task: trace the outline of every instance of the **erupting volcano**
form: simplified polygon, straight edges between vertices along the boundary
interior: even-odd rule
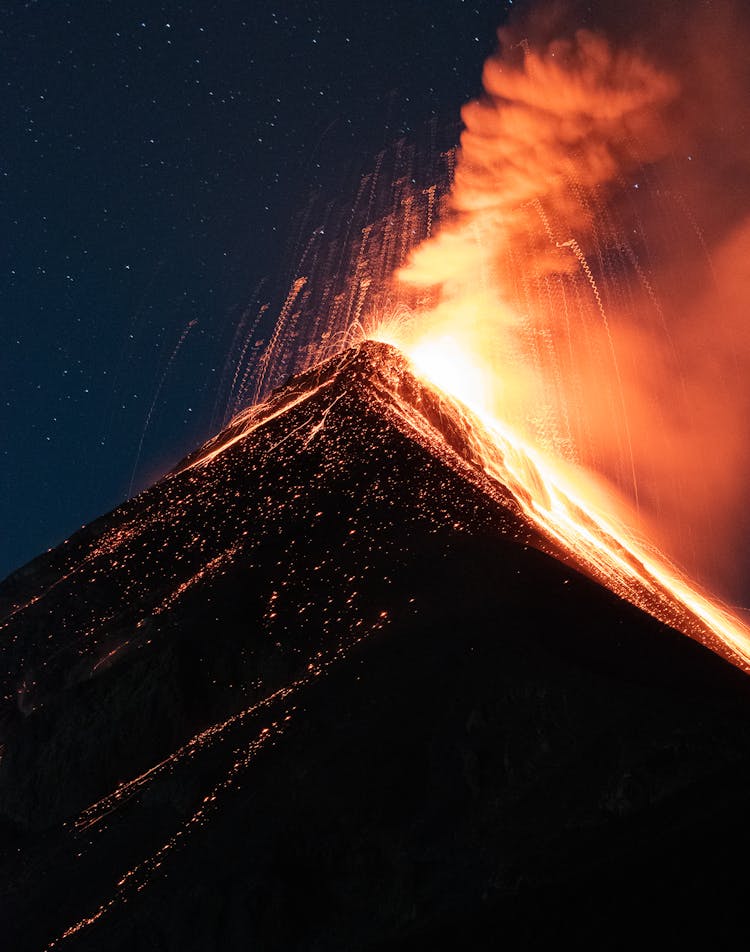
[[[3,668],[7,670],[3,727],[4,931],[13,948],[145,949],[153,939],[168,949],[242,948],[251,941],[267,949],[307,948],[311,938],[337,949],[488,935],[544,934],[561,916],[574,936],[583,895],[609,888],[622,898],[668,878],[671,888],[660,896],[661,914],[693,895],[684,870],[729,849],[728,830],[750,758],[747,676],[580,574],[612,578],[596,559],[607,551],[630,598],[712,644],[716,635],[594,521],[585,523],[592,540],[583,557],[538,520],[522,486],[545,480],[512,446],[493,438],[488,458],[484,425],[463,406],[415,377],[406,358],[387,344],[368,341],[294,378],[264,403],[247,411],[158,483],[4,583]],[[529,903],[547,907],[551,917],[530,927]],[[729,769],[720,789],[721,811],[710,783]],[[731,886],[719,875],[711,887],[731,895]]]
[[[484,72],[484,97],[465,107],[460,148],[444,147],[438,122],[380,152],[343,214],[331,201],[319,223],[308,205],[284,285],[244,311],[224,376],[229,420],[158,482],[13,574],[0,586],[2,934],[13,950],[320,950],[547,946],[563,933],[576,947],[630,947],[636,940],[731,939],[744,929],[744,880],[734,872],[750,845],[741,820],[750,787],[750,631],[713,591],[736,592],[737,539],[732,537],[745,461],[744,290],[730,273],[750,235],[743,209],[699,224],[689,196],[717,140],[698,107],[717,94],[699,61],[689,79],[683,67],[693,30],[680,35],[681,55],[589,31],[566,30],[551,16],[505,31]],[[740,89],[745,70],[726,60],[721,91]],[[705,357],[707,313],[711,315],[711,361]]]
[[[360,181],[343,238],[321,247],[322,227],[305,243],[287,293],[268,322],[270,303],[263,303],[239,354],[231,390],[259,399],[274,382],[336,352],[344,344],[371,338],[393,344],[408,356],[418,376],[458,400],[486,472],[514,491],[529,518],[599,581],[687,633],[702,639],[743,669],[748,665],[748,632],[742,619],[710,591],[736,599],[744,592],[744,475],[748,470],[745,428],[749,391],[742,371],[750,356],[738,262],[750,231],[739,207],[718,228],[708,212],[695,219],[728,164],[693,174],[688,167],[716,149],[716,131],[701,110],[686,109],[685,100],[735,101],[746,73],[729,59],[720,84],[698,59],[689,75],[672,52],[657,57],[636,41],[617,44],[590,30],[562,31],[555,17],[501,30],[499,50],[484,65],[484,96],[464,107],[460,149],[440,149],[435,122],[422,151],[399,140]],[[698,22],[667,45],[687,51],[722,30]],[[663,614],[657,593],[666,588],[684,609]],[[347,263],[336,275],[314,264],[338,259]],[[262,356],[246,359],[260,325]]]

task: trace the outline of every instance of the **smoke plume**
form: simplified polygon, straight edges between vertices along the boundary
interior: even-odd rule
[[[599,476],[628,503],[631,524],[704,582],[735,598],[743,586],[742,545],[750,524],[743,510],[748,471],[747,422],[750,405],[750,281],[750,73],[747,63],[747,17],[731,4],[663,2],[629,7],[629,17],[594,17],[574,5],[541,8],[499,32],[499,48],[484,66],[482,96],[462,109],[463,126],[453,188],[436,234],[417,248],[398,277],[421,294],[422,306],[401,334],[407,350],[441,345],[474,368],[474,392],[490,411],[567,465]]]

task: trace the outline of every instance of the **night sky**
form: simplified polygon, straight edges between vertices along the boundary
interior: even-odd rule
[[[314,187],[333,188],[338,175],[434,115],[455,119],[462,102],[478,93],[482,62],[495,44],[495,30],[512,6],[510,0],[376,3],[225,1],[196,4],[34,0],[7,4],[0,18],[1,128],[0,336],[3,390],[0,414],[2,445],[0,578],[153,481],[221,424],[227,406],[221,382],[236,327],[236,315],[262,276],[274,277],[295,211]]]

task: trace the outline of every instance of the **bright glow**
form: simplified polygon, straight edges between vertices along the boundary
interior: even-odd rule
[[[472,446],[481,459],[486,474],[511,491],[528,519],[545,535],[562,546],[583,570],[624,598],[668,624],[701,641],[744,670],[750,670],[750,631],[730,610],[693,583],[653,546],[613,516],[624,504],[584,472],[578,472],[534,448],[523,437],[475,405],[471,410],[455,404],[454,411],[463,417],[466,429],[472,435]],[[457,396],[463,380],[468,382],[468,399],[474,398],[474,381],[482,375],[480,367],[473,372],[465,354],[459,354],[456,374],[446,373],[443,363],[445,337],[435,343],[440,360],[418,363],[420,354],[432,351],[425,343],[417,348],[414,369],[428,384],[440,386],[440,380],[430,375],[434,371],[449,381],[451,394]]]
[[[472,361],[462,348],[461,344],[454,336],[446,335],[431,339],[424,339],[410,349],[409,355],[418,375],[430,381],[444,391],[458,398],[468,406],[479,412],[487,408],[490,385],[485,371],[481,365]]]

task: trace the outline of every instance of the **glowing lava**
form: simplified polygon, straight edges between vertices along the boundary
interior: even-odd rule
[[[436,386],[460,402],[451,401],[451,408],[460,418],[487,475],[509,489],[529,520],[549,539],[560,544],[576,564],[614,592],[673,627],[702,642],[744,670],[750,671],[750,631],[727,607],[700,588],[673,565],[656,547],[634,533],[611,514],[626,511],[625,504],[590,475],[546,455],[488,412],[484,401],[487,390],[477,383],[487,377],[481,365],[475,367],[454,337],[441,337],[435,340],[423,340],[412,350],[407,349],[415,374],[429,385]],[[397,345],[392,326],[373,335],[384,342]],[[706,628],[718,641],[706,635]]]
[[[409,355],[418,374],[443,390],[457,397],[470,407],[481,408],[486,405],[487,382],[481,368],[471,362],[454,337],[448,335],[435,339],[425,339],[411,349]]]

